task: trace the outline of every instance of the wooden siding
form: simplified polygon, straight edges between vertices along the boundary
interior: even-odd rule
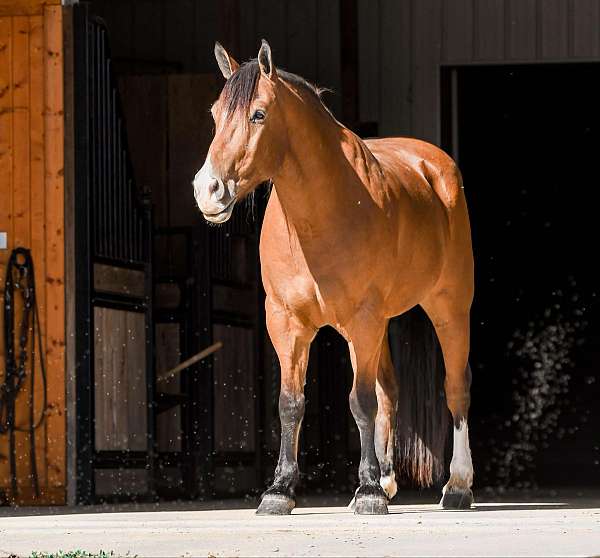
[[[35,267],[37,293],[48,378],[47,386],[48,404],[45,423],[36,431],[37,462],[41,487],[41,497],[34,501],[30,481],[28,433],[16,432],[19,503],[60,503],[64,501],[65,473],[65,415],[64,240],[63,136],[63,83],[62,10],[58,2],[21,1],[0,1],[0,231],[8,232],[8,250],[0,250],[0,285],[4,285],[6,264],[11,248],[23,246],[31,249]],[[7,435],[0,437],[0,491],[10,487]],[[26,425],[28,413],[28,387],[24,387],[17,400],[17,425]],[[42,391],[39,362],[36,362],[36,417],[41,411]],[[4,346],[0,338],[0,382],[4,375]]]
[[[441,139],[440,90],[440,67],[465,64],[600,61],[600,0],[402,0],[359,0],[360,120],[378,122],[380,135],[411,135],[439,144]]]
[[[114,451],[118,450],[147,451],[147,431],[146,368],[145,349],[146,339],[144,314],[140,313],[101,307],[94,307],[95,336],[94,353],[95,434],[95,447],[97,451]]]

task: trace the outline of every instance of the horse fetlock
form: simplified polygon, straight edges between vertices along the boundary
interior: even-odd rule
[[[382,487],[388,498],[390,500],[396,495],[397,491],[397,483],[395,479],[395,473],[393,470],[388,474],[382,475],[380,479],[380,486]]]

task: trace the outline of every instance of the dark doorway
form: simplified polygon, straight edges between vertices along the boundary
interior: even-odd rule
[[[600,420],[600,308],[597,297],[600,274],[596,260],[599,189],[597,163],[600,145],[600,64],[553,65],[449,68],[444,75],[444,99],[449,101],[444,112],[446,149],[458,156],[471,216],[476,264],[476,295],[472,317],[472,363],[473,367],[472,444],[478,485],[596,485],[600,473],[598,427]]]

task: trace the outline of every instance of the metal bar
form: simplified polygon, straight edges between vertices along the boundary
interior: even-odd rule
[[[209,356],[223,347],[223,343],[219,341],[213,344],[171,369],[158,375],[156,380],[157,384],[162,383],[166,381],[187,368]]]

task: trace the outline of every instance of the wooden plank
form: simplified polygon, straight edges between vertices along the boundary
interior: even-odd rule
[[[600,2],[597,0],[572,0],[570,28],[570,52],[572,57],[579,58],[595,58],[600,56]]]
[[[215,38],[215,30],[217,27],[217,6],[218,2],[196,2],[195,13],[195,37],[194,48],[198,53],[195,61],[195,65],[192,71],[195,73],[214,73],[218,72],[213,55]]]
[[[136,296],[142,298],[145,296],[144,271],[127,268],[113,266],[105,264],[95,263],[93,272],[94,280],[94,290],[125,295]]]
[[[0,175],[7,191],[0,206],[0,230],[8,232],[8,249],[12,248],[12,167],[12,93],[12,17],[0,17]],[[0,486],[10,486],[8,456],[8,436],[0,436]],[[4,285],[6,265],[9,251],[0,251],[0,285]],[[0,362],[4,362],[5,353],[3,336],[0,335]],[[0,301],[3,309],[3,289],[0,289]],[[1,373],[0,380],[5,376]]]
[[[380,98],[379,103],[380,109],[379,136],[406,135],[413,135],[412,123],[413,101],[412,87],[413,71],[413,35],[412,6],[411,2],[396,2],[392,0],[380,0],[380,42]]]
[[[12,139],[13,143],[13,160],[12,183],[13,201],[12,206],[14,246],[30,248],[30,237],[29,130],[29,16],[17,16],[13,18],[12,49],[13,64],[12,77],[13,99]],[[29,457],[30,439],[29,432],[15,432],[17,456],[16,467],[19,489],[31,486]],[[21,426],[28,424],[29,411],[28,406],[31,388],[30,381],[23,384],[16,401],[16,424]],[[16,299],[15,312],[18,317],[23,310],[20,299]]]
[[[208,57],[209,53],[199,51],[194,47],[196,39],[195,18],[195,11],[198,7],[198,3],[194,0],[169,0],[168,6],[164,13],[165,59],[169,62],[178,62],[181,66],[181,72],[192,73],[197,65],[198,56]],[[216,68],[216,61],[214,67]]]
[[[256,5],[256,0],[243,0],[240,5],[240,53],[234,53],[234,57],[240,62],[246,60],[256,57],[260,44],[260,38],[257,34],[256,23],[257,18]],[[226,49],[229,46],[225,45]]]
[[[146,380],[145,357],[145,325],[144,314],[100,307],[94,307],[94,321],[96,328],[94,345],[95,446],[97,450],[121,450],[144,451],[147,446]]]
[[[319,2],[317,8],[317,73],[316,80],[319,85],[329,88],[333,92],[324,94],[324,102],[337,117],[341,114],[341,79],[340,56],[340,27],[339,0],[331,0],[327,2]]]
[[[566,59],[568,55],[569,17],[568,3],[563,0],[538,0],[538,56],[544,59]]]
[[[111,54],[115,57],[129,59],[133,58],[134,54],[133,28],[134,24],[133,16],[134,16],[133,4],[132,0],[120,0],[117,2],[107,2],[99,3],[105,11],[104,15],[110,34],[110,40]]]
[[[130,40],[133,47],[132,56],[136,59],[148,61],[160,61],[164,60],[165,43],[164,24],[164,11],[165,7],[162,0],[136,0],[132,3],[133,13],[133,21],[134,23]]]
[[[44,83],[43,16],[31,16],[30,24],[29,66],[30,70],[30,163],[30,244],[35,266],[36,279],[43,283],[46,273],[45,232],[45,187],[44,106]],[[46,440],[46,429],[45,424],[35,434],[36,441],[39,483],[43,486],[47,485]],[[36,360],[37,380],[34,388],[35,402],[35,417],[39,416],[45,410],[42,408],[44,387],[42,382],[40,356],[36,346]],[[36,292],[39,315],[43,346],[46,347],[46,291],[43,287]]]
[[[18,16],[13,19],[12,49],[13,55],[13,70],[12,74],[13,86],[13,210],[14,245],[30,248],[30,199],[29,186],[30,178],[29,173],[30,169],[29,116],[29,97],[30,93],[29,72],[29,18],[25,16]]]
[[[485,61],[489,61],[500,60],[504,58],[504,37],[505,33],[504,24],[504,0],[477,0],[474,4],[474,54],[476,60]]]
[[[167,144],[167,78],[163,76],[125,76],[119,80],[119,86],[126,124],[129,147],[135,178],[139,189],[150,188],[154,207],[154,221],[157,226],[168,226]],[[152,133],[148,135],[148,122],[152,122]]]
[[[126,363],[128,371],[127,394],[127,400],[129,431],[128,449],[135,451],[146,451],[148,447],[147,402],[146,353],[146,338],[145,317],[144,313],[126,312],[126,333],[127,337],[126,354]]]
[[[413,114],[413,128],[412,132],[417,138],[439,144],[440,140],[440,101],[439,97],[440,85],[439,66],[441,58],[441,6],[437,0],[420,0],[413,3],[413,23],[415,31],[412,42],[414,48],[413,59],[413,77],[414,91]]]
[[[380,49],[384,40],[389,38],[380,36],[380,23],[385,24],[380,16],[381,3],[388,4],[388,0],[358,0],[357,8],[359,25],[358,30],[359,88],[359,117],[362,122],[380,122],[380,77],[382,57],[390,57]],[[394,24],[401,25],[400,21],[395,21]]]
[[[0,17],[42,15],[45,6],[50,5],[60,5],[60,0],[2,0],[0,3]]]
[[[302,76],[312,82],[316,82],[317,78],[317,21],[316,6],[314,2],[303,0],[288,0],[287,5],[286,23],[287,27],[287,47],[288,51],[286,63],[290,71]]]
[[[65,321],[64,282],[64,184],[63,180],[64,166],[63,75],[62,26],[62,8],[51,6],[44,9],[45,97],[45,172],[46,210],[46,249],[47,259],[46,298],[53,303],[46,305],[47,361],[48,381],[47,452],[49,488],[65,487],[65,459],[66,455],[65,420],[65,396],[64,325]]]
[[[255,448],[254,362],[254,335],[252,330],[238,327],[232,327],[219,324],[213,326],[213,338],[217,341],[222,341],[225,348],[217,353],[214,358],[214,401],[215,450],[220,451],[233,451],[252,452]]]
[[[532,60],[536,59],[537,27],[536,0],[507,0],[506,29],[507,58],[515,60]]]
[[[473,6],[474,0],[443,0],[443,22],[442,55],[443,61],[449,63],[470,62],[473,57],[474,42],[473,41]]]
[[[204,161],[213,135],[213,122],[208,109],[217,96],[217,84],[214,74],[208,75],[172,75],[168,77],[169,168],[168,173],[169,209],[169,225],[174,226],[196,225],[201,222],[201,217],[194,201],[191,180]]]
[[[256,10],[257,14],[256,27],[257,42],[256,55],[260,46],[260,39],[267,39],[272,49],[273,60],[276,67],[279,66],[284,68],[288,68],[287,49],[287,22],[286,13],[287,3],[279,0],[256,0]]]
[[[156,351],[156,372],[158,376],[176,366],[181,361],[180,338],[180,323],[158,323],[155,327]],[[181,408],[179,405],[157,415],[157,441],[159,451],[180,451],[182,430],[181,425]],[[158,391],[165,393],[180,393],[181,378],[178,374],[159,384]]]

